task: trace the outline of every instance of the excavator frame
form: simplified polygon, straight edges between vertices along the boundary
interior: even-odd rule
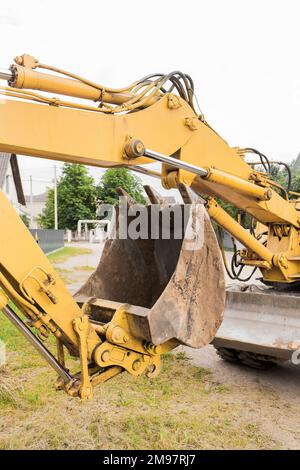
[[[145,164],[155,161],[162,162],[162,172],[151,174],[160,177],[163,188],[179,188],[184,200],[192,205],[190,216],[194,217],[195,206],[201,206],[215,222],[243,244],[244,248],[241,252],[241,264],[259,268],[265,285],[282,287],[295,286],[300,279],[299,202],[280,191],[273,180],[264,172],[256,170],[244,160],[248,149],[232,148],[207,124],[202,114],[198,114],[188,101],[171,90],[166,92],[158,79],[154,82],[145,81],[145,91],[139,94],[141,83],[136,83],[131,88],[116,90],[106,88],[77,76],[41,63],[28,54],[16,58],[9,71],[0,71],[0,78],[8,80],[8,86],[0,87],[4,99],[0,106],[0,151],[101,167],[127,167],[136,171],[147,172]],[[126,370],[136,376],[146,373],[152,378],[159,370],[160,355],[181,344],[199,347],[213,340],[222,319],[225,301],[224,275],[219,268],[219,282],[211,288],[211,303],[217,305],[216,319],[212,313],[205,338],[196,335],[197,322],[187,325],[191,321],[181,312],[179,316],[180,327],[171,329],[173,311],[158,321],[162,311],[167,311],[173,297],[161,300],[159,316],[156,304],[149,309],[112,299],[85,297],[77,301],[73,299],[47,259],[41,251],[4,196],[0,193],[1,246],[0,265],[0,309],[35,346],[60,375],[56,386],[84,399],[91,396],[93,386]],[[218,203],[218,198],[231,203],[265,226],[267,235],[265,243],[231,217]],[[45,338],[52,332],[57,342],[57,359],[53,356],[13,309],[10,302],[29,320],[29,324]],[[80,358],[80,372],[72,377],[65,368],[64,349]],[[106,324],[91,321],[88,313],[92,305],[111,312],[110,319]],[[168,286],[177,285],[179,270],[192,261],[192,256],[187,258],[184,242],[175,273]],[[64,100],[37,92],[63,95],[98,102],[99,106]],[[214,237],[205,212],[205,236],[215,245]],[[198,297],[191,308],[192,317],[200,306]],[[210,255],[205,260],[219,266],[219,259]],[[165,325],[164,335],[159,330],[159,321]],[[51,70],[50,74],[37,71],[38,68]],[[222,347],[224,339],[219,338],[218,346]],[[289,347],[291,351],[298,347],[296,343]]]

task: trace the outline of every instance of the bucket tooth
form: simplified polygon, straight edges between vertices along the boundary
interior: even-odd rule
[[[135,205],[139,204],[138,203],[133,197],[126,192],[123,188],[120,187],[116,189],[118,196],[125,197],[127,199],[127,203],[129,207]]]
[[[149,199],[151,204],[156,204],[163,205],[168,204],[167,200],[160,195],[152,186],[148,185],[144,185],[144,188],[147,195]]]
[[[200,202],[204,204],[206,201],[193,191],[190,187],[183,183],[179,183],[177,186],[180,193],[183,201],[185,204],[189,204],[198,203]]]

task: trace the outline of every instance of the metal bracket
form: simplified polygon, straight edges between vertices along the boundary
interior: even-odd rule
[[[156,377],[160,370],[160,355],[174,347],[174,342],[170,341],[160,346],[156,346],[132,335],[130,330],[130,326],[127,313],[125,308],[122,304],[116,311],[110,323],[108,324],[105,332],[107,340],[97,347],[93,355],[95,362],[101,367],[105,368],[114,366],[118,366],[128,371],[131,375],[138,376],[144,374],[150,378]]]
[[[29,302],[34,303],[34,299],[27,291],[24,284],[27,280],[31,279],[37,283],[39,287],[39,291],[45,293],[53,304],[55,304],[58,302],[56,297],[51,291],[48,287],[54,286],[56,282],[54,276],[48,273],[40,266],[36,266],[30,270],[28,274],[22,279],[19,285],[21,291],[24,296]],[[35,275],[39,272],[45,276],[45,281],[42,281]]]
[[[83,315],[73,320],[73,326],[74,330],[77,334],[79,339],[79,347],[81,367],[81,385],[79,393],[81,399],[92,398],[93,390],[89,375],[88,364],[88,357],[87,338],[90,326],[90,323],[87,315]]]

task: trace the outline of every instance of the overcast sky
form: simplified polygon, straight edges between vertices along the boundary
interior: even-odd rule
[[[42,62],[76,72],[104,85],[115,87],[126,85],[138,78],[152,72],[167,72],[176,69],[189,73],[194,79],[198,99],[208,121],[232,146],[251,146],[259,149],[272,158],[287,160],[295,158],[300,151],[300,134],[299,129],[300,97],[299,24],[300,0],[222,0],[198,0],[146,2],[135,0],[79,0],[15,0],[9,5],[0,2],[0,36],[1,42],[0,67],[8,68],[15,56],[25,52],[33,55]],[[53,162],[25,157],[19,157],[22,174],[25,179],[31,174],[37,179],[47,180],[52,178]],[[42,191],[47,181],[34,183],[34,193]],[[92,173],[96,178],[101,174],[101,170],[94,169]],[[26,181],[24,189],[28,192]]]

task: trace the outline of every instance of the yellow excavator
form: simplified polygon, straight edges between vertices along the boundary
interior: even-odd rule
[[[268,365],[290,358],[300,345],[297,285],[300,279],[300,201],[297,194],[275,182],[270,176],[272,163],[260,152],[251,148],[231,148],[208,124],[198,106],[191,77],[178,71],[167,74],[157,73],[146,76],[126,87],[118,89],[106,87],[69,72],[40,62],[32,56],[26,54],[16,57],[9,69],[0,69],[0,79],[8,82],[0,87],[0,152],[38,157],[101,167],[124,167],[159,178],[165,189],[178,188],[183,202],[173,207],[151,187],[145,187],[150,203],[146,208],[147,237],[129,237],[119,232],[106,240],[98,268],[74,297],[70,293],[5,196],[0,191],[0,310],[45,358],[58,374],[57,388],[84,399],[92,396],[94,386],[126,371],[135,376],[146,375],[153,378],[159,372],[161,355],[182,344],[198,349],[212,341],[223,359],[240,361],[253,366]],[[219,245],[211,220],[241,243],[242,249],[234,250],[231,277],[240,281],[244,266],[260,273],[264,288],[242,286],[225,289],[223,261],[227,259]],[[251,230],[246,228],[219,205],[221,200],[230,203],[252,219]],[[80,370],[72,375],[65,365],[65,351],[80,359]],[[127,229],[134,218],[131,211],[135,203],[120,187],[119,193],[127,199]],[[175,208],[179,212],[183,229],[181,237],[176,236]],[[49,335],[56,337],[57,351],[54,355],[46,344]],[[121,207],[116,207],[113,226],[121,226]],[[146,165],[152,162],[161,162],[161,172],[150,170]],[[169,221],[169,237],[164,236],[164,224]],[[249,164],[246,159],[250,153],[258,159]],[[158,217],[154,218],[153,205],[158,209]],[[156,223],[155,236],[150,236]]]

